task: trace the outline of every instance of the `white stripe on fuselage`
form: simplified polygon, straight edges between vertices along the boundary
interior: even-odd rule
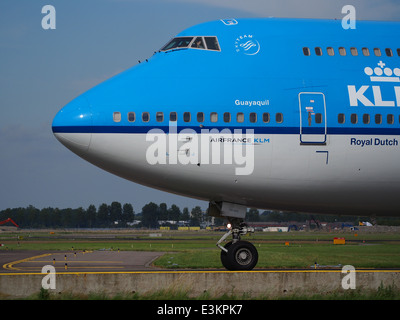
[[[394,215],[397,211],[400,176],[399,145],[396,137],[371,135],[366,136],[334,135],[327,135],[327,145],[300,145],[298,135],[255,135],[254,139],[265,143],[254,143],[254,169],[251,175],[235,175],[236,163],[224,164],[223,152],[219,164],[212,163],[211,158],[208,164],[201,163],[149,164],[146,158],[146,151],[153,142],[146,140],[146,134],[96,134],[87,134],[86,142],[90,135],[90,146],[88,151],[77,150],[80,156],[92,163],[123,178],[148,186],[170,192],[206,200],[216,199],[247,204],[260,208],[275,208],[288,210],[355,214],[371,214],[381,212]],[[76,137],[76,134],[63,133],[63,137],[68,141],[70,135]],[[74,147],[66,145],[75,152]],[[226,144],[226,141],[214,143]]]

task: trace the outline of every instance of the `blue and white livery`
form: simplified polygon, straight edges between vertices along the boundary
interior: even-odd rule
[[[222,262],[227,269],[251,269],[256,265],[258,256],[253,244],[240,240],[240,236],[252,230],[243,223],[247,207],[322,213],[361,215],[398,215],[400,202],[400,64],[400,23],[358,21],[356,30],[343,30],[341,21],[327,20],[266,18],[262,19],[229,19],[196,25],[180,33],[149,59],[102,83],[67,104],[54,118],[53,131],[58,140],[82,158],[114,174],[137,183],[169,192],[209,201],[209,214],[228,217],[233,228],[219,241]],[[234,240],[222,247],[221,243],[230,234]]]

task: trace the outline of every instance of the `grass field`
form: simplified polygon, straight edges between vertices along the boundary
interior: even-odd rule
[[[166,253],[153,263],[159,267],[178,269],[183,268],[223,268],[220,259],[220,250],[215,245],[223,233],[219,232],[201,231],[184,232],[176,231],[129,231],[125,230],[89,231],[33,231],[29,232],[22,230],[18,232],[0,232],[0,252],[8,250],[98,250],[103,249],[124,250],[159,251]],[[249,237],[244,237],[243,240],[251,241],[256,247],[259,253],[259,261],[256,268],[309,268],[316,263],[321,266],[337,266],[350,264],[357,268],[400,268],[400,233],[384,233],[360,234],[356,236],[352,233],[294,232],[286,233],[267,233],[259,232]],[[345,245],[333,245],[333,237],[343,237],[347,240]],[[151,237],[155,233],[161,233],[162,237]]]
[[[15,250],[106,250],[125,250],[166,252],[163,256],[153,262],[155,266],[170,269],[205,269],[210,268],[223,269],[220,259],[220,249],[216,247],[216,243],[224,233],[220,232],[200,231],[165,231],[107,230],[96,231],[90,230],[30,230],[22,230],[11,232],[0,232],[0,255]],[[357,237],[352,233],[302,232],[293,232],[285,233],[269,233],[259,232],[241,239],[250,241],[255,245],[259,253],[259,261],[256,268],[312,268],[315,262],[321,267],[340,267],[348,264],[358,268],[387,268],[400,269],[400,233],[359,233]],[[260,296],[255,299],[308,299],[323,300],[327,299],[338,300],[400,300],[400,291],[398,287],[390,286],[371,291],[359,290],[331,292],[327,294],[314,294],[303,296],[296,295],[277,297]],[[104,299],[129,300],[179,300],[194,299],[186,292],[170,292],[162,291],[149,294],[123,294],[112,297],[99,293],[87,296],[65,294],[52,296],[46,289],[28,299],[100,300]],[[208,300],[242,300],[253,299],[256,297],[236,296],[210,296],[206,293],[195,299]],[[346,245],[333,245],[333,237],[345,237]]]

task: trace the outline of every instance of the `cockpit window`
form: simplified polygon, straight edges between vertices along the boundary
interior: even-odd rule
[[[217,38],[215,37],[204,37],[206,43],[209,50],[215,50],[219,51],[220,50]]]
[[[160,51],[166,51],[174,49],[179,49],[190,48],[207,50],[220,51],[220,48],[217,37],[213,36],[205,36],[207,37],[199,36],[194,37],[177,37],[173,39],[164,46]]]
[[[205,49],[205,44],[204,46],[203,38],[201,37],[196,37],[196,38],[193,42],[191,47],[194,48]]]
[[[193,37],[179,37],[172,39],[172,40],[160,50],[165,51],[177,48],[185,48],[189,46],[193,39]]]

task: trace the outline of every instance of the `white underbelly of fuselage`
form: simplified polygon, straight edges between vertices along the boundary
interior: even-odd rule
[[[169,192],[205,200],[225,201],[243,204],[249,207],[306,212],[361,215],[382,214],[396,215],[400,200],[398,196],[400,189],[400,143],[392,136],[359,136],[337,135],[327,136],[327,145],[300,145],[299,136],[291,134],[285,135],[256,135],[249,141],[222,139],[217,138],[209,142],[207,151],[200,142],[196,144],[196,139],[185,137],[172,138],[166,135],[166,142],[149,139],[147,134],[114,134],[91,133],[90,145],[87,151],[78,155],[95,165],[114,174],[137,183]],[[238,153],[241,147],[242,155]]]

